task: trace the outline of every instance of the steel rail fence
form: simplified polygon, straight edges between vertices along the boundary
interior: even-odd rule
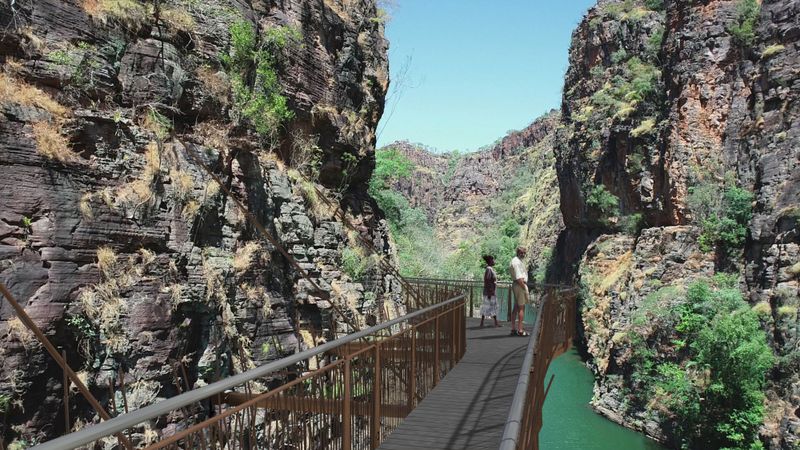
[[[542,410],[550,386],[553,381],[553,375],[545,387],[545,378],[551,361],[569,349],[577,332],[576,313],[576,290],[570,287],[552,286],[545,290],[542,300],[539,304],[536,320],[523,362],[501,442],[500,450],[539,450],[539,433],[543,424]]]
[[[466,312],[465,296],[455,286],[418,285],[419,298],[424,299],[420,309],[398,318],[227,378],[36,446],[39,450],[114,448],[113,435],[123,433],[139,448],[154,449],[168,448],[241,449],[271,448],[316,449],[375,449],[415,406],[463,356],[466,344],[465,316]],[[289,381],[266,390],[267,377],[282,377]],[[306,366],[308,370],[293,378],[287,369]]]

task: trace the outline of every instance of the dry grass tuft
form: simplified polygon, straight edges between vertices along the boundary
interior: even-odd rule
[[[166,7],[161,10],[160,16],[164,23],[172,30],[182,31],[188,33],[190,33],[195,27],[195,21],[191,14],[185,9],[181,7]]]
[[[133,286],[141,280],[149,265],[155,261],[156,253],[144,248],[126,258],[120,258],[110,247],[102,247],[97,249],[97,263],[101,276],[101,282],[87,287],[80,293],[79,304],[82,313],[99,331],[100,343],[105,346],[107,353],[120,354],[125,353],[128,349],[130,341],[122,321],[129,308],[127,300],[123,296],[123,291]]]
[[[191,198],[192,193],[194,189],[194,180],[190,173],[178,169],[172,168],[169,174],[171,181],[175,198],[180,202],[184,203]]]
[[[8,335],[17,339],[26,350],[32,349],[37,347],[41,344],[36,338],[33,332],[28,329],[18,317],[15,316],[7,321]]]
[[[59,127],[49,122],[38,122],[33,124],[33,133],[37,146],[37,151],[47,159],[56,160],[62,163],[72,162],[79,159],[78,155],[70,149],[69,143],[60,132]]]
[[[117,208],[136,208],[149,202],[154,196],[153,185],[160,174],[161,168],[161,157],[158,145],[151,142],[147,147],[145,153],[145,163],[141,174],[133,181],[119,186],[114,192],[113,205]]]
[[[254,241],[250,241],[238,249],[234,256],[232,266],[237,275],[241,275],[247,271],[253,263],[254,258],[258,252],[260,252],[261,248],[260,244]]]
[[[283,160],[276,153],[267,150],[259,152],[258,157],[261,164],[269,167],[270,163],[275,165],[281,172],[286,172],[286,166]]]
[[[117,262],[117,254],[109,247],[105,246],[97,249],[97,263],[100,271],[103,276],[109,279],[113,278]]]
[[[196,217],[199,212],[201,208],[201,204],[195,200],[192,199],[185,203],[182,210],[182,216],[187,222],[191,222]]]
[[[205,91],[221,105],[224,107],[228,106],[230,102],[231,85],[226,74],[221,71],[217,71],[208,65],[204,65],[197,70],[197,79],[203,86]]]
[[[57,102],[47,93],[39,89],[9,75],[0,71],[0,104],[17,104],[22,106],[35,107],[46,111],[55,117],[62,118],[68,114],[68,109]]]
[[[91,204],[93,197],[92,193],[84,193],[81,197],[78,207],[81,214],[84,219],[88,220],[92,220],[94,217],[94,213]]]
[[[220,151],[226,150],[228,147],[228,136],[230,129],[230,125],[221,122],[213,121],[208,121],[197,124],[194,128],[194,134],[199,137],[202,144],[207,147]]]
[[[84,11],[96,21],[105,24],[111,19],[117,20],[127,26],[132,27],[138,26],[144,22],[148,15],[148,9],[141,3],[135,0],[83,0],[82,5]]]
[[[29,26],[25,26],[20,29],[19,33],[22,38],[22,45],[27,52],[32,53],[41,53],[45,50],[46,46],[45,41],[36,34],[33,28]]]
[[[179,308],[180,304],[184,302],[183,297],[184,289],[184,285],[180,284],[174,284],[168,288],[167,288],[170,295],[170,298],[173,312]]]
[[[6,60],[4,67],[5,72],[13,76],[15,76],[22,72],[24,66],[23,66],[22,62],[15,58],[9,57]]]

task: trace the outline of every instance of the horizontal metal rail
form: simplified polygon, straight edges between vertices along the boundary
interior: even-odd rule
[[[518,441],[520,434],[530,378],[530,373],[533,369],[534,365],[535,352],[541,332],[542,318],[542,313],[544,302],[541,302],[537,309],[536,320],[534,326],[520,371],[518,378],[514,396],[509,412],[499,450],[516,450]]]
[[[282,359],[261,366],[157,403],[53,440],[33,448],[41,450],[62,450],[73,449],[96,441],[100,439],[128,429],[171,412],[224,393],[233,388],[283,369],[287,368],[321,354],[335,350],[344,345],[375,334],[394,326],[421,317],[426,314],[461,301],[466,297],[463,293],[445,301],[421,309],[403,316],[363,330]],[[451,358],[455,358],[455,353],[451,351]],[[438,376],[438,368],[435,373],[438,380]],[[453,330],[459,329],[455,324]]]
[[[544,382],[550,363],[554,358],[568,350],[576,334],[576,290],[572,286],[565,289],[548,289],[538,307],[537,317],[517,382],[517,384],[501,442],[500,450],[539,450],[538,435],[542,426],[542,410],[549,387],[545,388]]]

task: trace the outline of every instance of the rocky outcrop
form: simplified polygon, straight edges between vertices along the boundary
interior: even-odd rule
[[[387,229],[365,186],[374,165],[375,127],[381,115],[388,79],[386,44],[376,4],[370,0],[255,2],[48,1],[0,3],[0,61],[0,191],[0,277],[52,341],[65,350],[71,367],[79,370],[96,396],[109,407],[109,392],[122,376],[140,405],[177,394],[180,385],[194,386],[286,355],[356,327],[402,312],[396,280],[372,266],[360,281],[341,270],[342,251],[358,240],[320,199],[318,189],[343,207],[359,232],[390,258]],[[0,441],[40,441],[63,433],[62,374],[4,303],[0,301],[0,414],[4,415]],[[70,416],[75,427],[96,419],[78,395],[72,400]],[[238,60],[237,45],[258,49],[261,60]],[[300,267],[295,267],[257,228],[259,222]]]
[[[771,449],[789,449],[797,446],[800,411],[796,322],[798,299],[798,209],[800,202],[798,135],[798,35],[800,12],[797,2],[786,0],[756,2],[717,0],[700,2],[674,1],[602,1],[590,11],[573,35],[562,109],[566,138],[556,152],[562,212],[567,229],[560,236],[556,258],[561,271],[551,274],[553,281],[580,280],[594,300],[583,305],[584,339],[596,379],[594,406],[621,423],[670,441],[670,420],[651,405],[621,406],[643,401],[641,391],[631,391],[629,325],[652,292],[651,284],[683,284],[722,271],[742,274],[742,291],[760,316],[778,363],[768,375],[766,415],[760,438]],[[744,246],[732,254],[709,252],[697,237],[704,233],[708,206],[734,185],[753,193],[753,212]],[[674,358],[675,347],[666,340],[657,357]],[[646,336],[670,336],[672,331],[654,324]]]

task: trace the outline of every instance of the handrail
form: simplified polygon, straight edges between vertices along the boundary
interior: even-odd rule
[[[435,284],[460,283],[467,284],[482,285],[483,281],[482,279],[451,279],[441,278],[419,277],[403,277],[410,283]],[[574,290],[574,286],[565,284],[547,283],[536,283],[529,279],[527,284],[529,288],[546,289]],[[497,281],[498,285],[512,284],[511,280],[498,279]]]
[[[525,405],[530,378],[530,373],[533,368],[533,364],[536,357],[535,352],[540,335],[543,309],[546,299],[539,304],[537,310],[536,319],[521,368],[509,413],[504,430],[499,450],[513,450],[517,449],[522,424]]]
[[[575,336],[577,328],[576,317],[576,287],[567,287],[560,289],[551,289],[546,291],[538,307],[536,322],[522,366],[501,442],[500,450],[538,450],[538,437],[542,424],[542,410],[549,386],[545,387],[544,382],[551,361],[570,347]]]
[[[39,450],[67,450],[88,444],[106,436],[120,432],[151,419],[213,396],[257,378],[288,367],[323,353],[435,310],[464,299],[466,295],[462,294],[450,299],[369,328],[354,333],[296,354],[224,379],[205,386],[92,426],[33,447]]]

